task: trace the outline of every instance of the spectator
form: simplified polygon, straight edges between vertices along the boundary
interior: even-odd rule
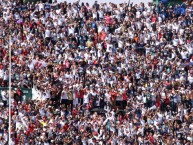
[[[192,54],[193,50],[193,22],[192,11],[193,3],[176,4],[169,6],[161,3],[157,6],[151,3],[146,4],[140,3],[135,5],[125,3],[119,4],[94,2],[92,6],[87,3],[60,3],[56,1],[52,4],[40,2],[34,3],[23,3],[19,1],[5,0],[0,2],[0,83],[0,87],[8,88],[9,72],[9,47],[11,50],[12,72],[11,113],[11,132],[12,144],[87,144],[118,144],[122,145],[131,144],[184,144],[188,145],[192,143],[193,126],[192,121],[193,102],[192,67],[193,58]],[[0,123],[0,144],[8,144],[8,93],[4,88],[1,92]],[[24,93],[23,88],[33,89],[37,92],[30,101],[23,99]]]

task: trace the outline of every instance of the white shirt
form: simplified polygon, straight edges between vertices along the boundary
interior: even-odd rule
[[[189,83],[192,84],[193,82],[193,76],[189,76],[188,79]]]
[[[44,4],[43,3],[38,5],[39,9],[40,12],[43,8],[44,11]]]
[[[15,19],[20,19],[20,15],[18,14],[13,15],[15,16]]]
[[[104,12],[102,11],[98,11],[99,17],[99,18],[103,18],[104,16]]]
[[[9,76],[8,74],[4,74],[4,78],[2,79],[7,80],[8,80]]]
[[[143,99],[143,103],[146,103],[147,101],[146,97],[144,95]]]
[[[137,11],[136,14],[136,18],[140,18],[140,11]]]
[[[182,58],[184,59],[188,58],[187,57],[188,52],[186,51],[182,51],[181,54]]]
[[[180,29],[179,31],[181,36],[182,35],[184,34],[184,29]]]
[[[6,91],[3,90],[1,93],[2,99],[3,101],[7,101],[8,96],[7,95]]]
[[[105,94],[105,101],[108,101],[109,102],[111,97],[110,94],[106,93]]]
[[[187,49],[189,53],[189,54],[193,54],[193,46],[192,48],[189,44],[189,46],[185,46]]]
[[[4,76],[4,70],[0,69],[0,78],[3,78]]]
[[[62,26],[63,22],[64,22],[63,18],[59,18],[58,21],[58,25],[61,26]]]
[[[96,18],[97,18],[97,12],[93,13],[93,19]]]
[[[98,33],[100,33],[104,27],[103,25],[98,25]]]
[[[28,63],[28,66],[30,70],[34,70],[34,63],[32,61],[29,65]]]
[[[45,38],[46,38],[50,37],[51,33],[50,30],[46,29],[45,32]]]
[[[179,29],[179,25],[177,24],[173,24],[173,30],[174,28],[177,32]]]
[[[21,122],[16,121],[16,129],[20,129],[19,130],[23,128],[23,126]]]
[[[62,91],[62,99],[68,99],[66,91]]]
[[[74,34],[74,28],[72,27],[70,28],[68,28],[69,34]]]
[[[87,103],[85,104],[89,103],[89,94],[88,93],[84,95],[83,98],[84,103]]]
[[[118,46],[119,48],[123,48],[123,46],[124,42],[121,40],[118,41]]]
[[[46,98],[48,98],[49,100],[50,96],[50,92],[49,89],[46,93]]]

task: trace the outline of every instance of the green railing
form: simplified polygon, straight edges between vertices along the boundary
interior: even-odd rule
[[[22,88],[22,100],[32,100],[32,89],[24,88]],[[0,93],[1,95],[1,91],[5,89],[8,90],[10,89],[8,88],[0,87]],[[13,90],[15,90],[14,87]],[[1,96],[0,98],[1,100]]]

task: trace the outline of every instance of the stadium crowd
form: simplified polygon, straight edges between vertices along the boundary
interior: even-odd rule
[[[96,0],[92,6],[87,3],[69,3],[65,2],[61,3],[54,2],[53,4],[39,2],[23,3],[19,0],[0,0],[0,87],[8,87],[9,73],[9,48],[11,49],[12,71],[12,92],[11,97],[12,101],[11,118],[11,133],[12,145],[129,145],[147,145],[154,144],[191,145],[193,141],[193,20],[193,2],[189,1],[187,3],[168,5],[161,3],[157,6],[152,3],[145,4],[120,3],[122,4],[104,3],[98,4]],[[6,89],[1,91],[0,124],[0,145],[8,144],[8,93]],[[42,94],[32,101],[23,99],[22,88],[32,88],[35,87]]]

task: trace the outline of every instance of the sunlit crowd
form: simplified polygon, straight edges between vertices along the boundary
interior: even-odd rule
[[[93,4],[77,2],[72,3],[62,2],[44,3],[40,1],[36,3],[17,0],[0,0],[0,88],[9,88],[9,48],[11,52],[11,84],[12,90],[11,94],[5,89],[1,89],[0,94],[0,145],[8,145],[8,103],[9,95],[11,99],[11,145],[137,145],[163,144],[180,145],[191,145],[193,141],[193,17],[193,2],[189,1],[181,4],[167,4],[161,2],[157,5],[153,3],[144,4],[143,2],[136,4],[131,2],[118,4],[93,2]],[[40,93],[31,99],[24,99],[23,88],[34,89]]]

